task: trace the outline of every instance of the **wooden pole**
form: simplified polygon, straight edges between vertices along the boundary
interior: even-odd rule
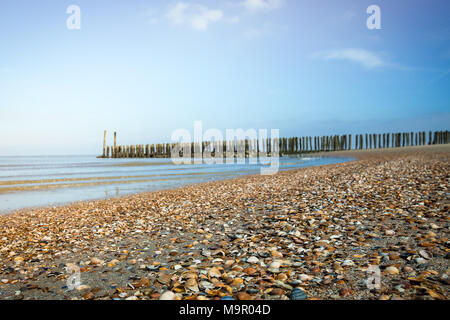
[[[116,144],[117,134],[118,133],[114,132],[114,153],[113,158],[116,158],[116,152],[117,148],[116,150],[117,145]]]
[[[107,132],[108,131],[104,130],[104,134],[103,145],[103,155],[102,155],[104,159],[106,156],[106,138]]]

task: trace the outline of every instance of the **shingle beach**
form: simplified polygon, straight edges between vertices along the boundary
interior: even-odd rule
[[[352,151],[329,154],[355,157],[354,161],[326,166],[305,168],[281,172],[273,176],[253,176],[188,186],[173,190],[145,193],[113,199],[82,202],[59,207],[23,210],[0,217],[0,299],[186,299],[209,300],[231,295],[234,299],[288,299],[293,288],[299,288],[310,299],[450,299],[450,268],[449,213],[450,145],[366,151]],[[80,268],[80,284],[71,290],[67,285],[69,270]],[[368,286],[369,270],[380,270],[380,287]]]

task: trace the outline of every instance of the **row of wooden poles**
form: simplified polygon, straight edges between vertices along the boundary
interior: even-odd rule
[[[341,135],[314,137],[309,136],[271,139],[271,138],[258,140],[254,139],[214,142],[191,143],[186,146],[190,149],[193,157],[195,151],[215,155],[215,151],[220,149],[220,142],[222,145],[222,151],[249,156],[259,156],[259,153],[264,153],[269,155],[273,152],[277,152],[281,155],[292,154],[349,150],[376,149],[443,144],[450,143],[450,131],[443,131],[427,132],[423,131],[421,132],[412,132],[354,135],[349,134]],[[117,133],[114,131],[114,145],[110,146],[106,146],[106,136],[107,132],[104,131],[103,154],[98,158],[156,158],[171,157],[172,151],[176,144],[174,143],[156,144],[136,145],[117,145]]]

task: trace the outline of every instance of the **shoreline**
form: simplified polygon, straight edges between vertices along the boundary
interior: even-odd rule
[[[350,156],[357,159],[348,162],[282,171],[274,176],[251,175],[224,180],[188,185],[173,189],[146,192],[109,199],[81,201],[61,206],[18,210],[0,216],[0,299],[158,299],[164,291],[170,290],[180,299],[212,299],[229,294],[238,299],[285,299],[293,287],[301,287],[312,299],[396,299],[449,298],[448,211],[448,179],[450,151],[449,144],[423,147],[318,153],[313,156]],[[363,286],[369,264],[379,265],[382,272],[382,289],[373,291]],[[81,266],[82,289],[69,291],[64,287],[69,276],[65,269],[68,263]],[[427,284],[427,277],[432,278],[437,287]]]
[[[192,182],[176,187],[170,187],[152,190],[130,193],[119,196],[101,197],[82,200],[77,200],[57,203],[46,205],[29,206],[21,208],[0,211],[0,217],[4,215],[9,215],[21,212],[25,212],[35,210],[40,210],[48,208],[71,206],[80,203],[105,200],[118,199],[135,195],[155,192],[173,190],[194,185],[200,185],[206,183],[225,181],[247,177],[261,175],[254,173],[248,173],[229,178],[217,178],[216,180],[207,182]],[[102,180],[114,178],[117,179],[130,178],[120,176],[118,177],[80,178],[66,179],[59,179],[62,181],[77,181]],[[51,191],[53,187],[56,189],[65,188],[58,185],[44,185],[39,188],[43,191]],[[334,158],[333,155],[329,152],[316,156],[307,156],[307,158]],[[312,165],[305,167],[301,167],[290,169],[280,169],[279,172],[286,171],[296,170],[309,167],[316,167],[325,166],[321,164],[322,165]],[[236,173],[240,173],[240,171],[235,171],[227,172],[226,171],[216,173],[216,176],[227,175]],[[14,191],[8,191],[2,194],[15,194],[28,192],[28,190],[20,190]],[[139,180],[133,181],[127,180],[122,182],[116,181],[113,183],[118,183],[129,184],[135,182],[140,182],[145,180]],[[25,181],[13,181],[9,183],[4,182],[4,185],[12,185],[29,181],[23,180]],[[180,176],[195,175],[191,173],[184,173],[180,174],[170,174],[178,177]],[[141,176],[136,176],[136,178],[158,176],[156,175],[143,175]],[[160,179],[165,181],[178,179],[175,177]],[[46,182],[45,178],[44,180],[29,180],[33,183],[38,182]],[[288,155],[284,158],[299,158],[298,156]],[[196,173],[197,176],[206,175],[211,173]],[[29,186],[31,192],[38,190],[32,186]],[[96,181],[93,185],[97,186],[103,184]],[[347,156],[336,156],[336,158],[350,158]],[[355,161],[353,159],[343,162]],[[135,165],[132,161],[129,165]],[[50,182],[57,179],[49,180]],[[109,180],[106,185],[110,184]],[[0,195],[2,195],[1,189],[0,191]],[[125,163],[126,166],[129,163]],[[152,181],[157,181],[153,179]]]
[[[365,158],[368,155],[375,153],[379,153],[402,152],[418,150],[439,149],[445,148],[449,145],[429,145],[425,146],[416,146],[397,148],[375,149],[351,150],[310,153],[305,153],[304,156],[309,158],[320,157],[335,157],[354,158],[351,160],[336,164],[319,165],[311,167],[318,167],[339,165],[339,164],[361,160]],[[259,176],[259,174],[248,174],[246,175],[207,182],[193,183],[189,183],[180,187],[147,191],[123,195],[124,196],[113,196],[106,198],[98,198],[65,202],[57,204],[51,205],[35,206],[17,209],[9,210],[0,213],[0,217],[6,215],[12,215],[18,213],[22,213],[35,210],[39,210],[77,205],[78,204],[89,203],[93,201],[107,201],[109,200],[127,198],[135,195],[166,191],[175,190],[189,186],[199,185],[232,180],[245,178],[255,176]],[[279,172],[285,172],[301,170],[309,167],[300,167],[302,168],[287,169]],[[286,157],[290,157],[293,155],[286,155]],[[118,160],[123,160],[126,158],[121,158]]]

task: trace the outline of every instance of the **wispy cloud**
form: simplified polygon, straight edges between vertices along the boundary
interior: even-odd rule
[[[317,52],[313,54],[313,58],[319,58],[325,60],[345,60],[357,63],[367,68],[376,68],[384,66],[386,64],[380,56],[373,52],[364,49],[354,48],[348,48],[346,49]]]
[[[263,11],[269,11],[281,8],[285,3],[285,0],[245,0],[241,3],[247,10],[253,13]]]
[[[215,9],[210,9],[204,5],[187,3],[182,2],[178,2],[176,5],[170,8],[165,17],[170,20],[174,25],[187,26],[195,30],[202,31],[206,30],[210,24],[222,20],[223,16],[223,11]]]

